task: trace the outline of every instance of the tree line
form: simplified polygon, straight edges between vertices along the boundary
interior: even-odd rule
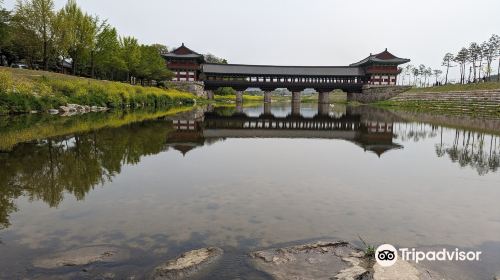
[[[495,67],[497,73],[495,80],[500,82],[500,36],[493,34],[489,39],[480,44],[474,42],[470,43],[468,47],[461,48],[456,54],[450,53],[446,53],[440,65],[444,67],[444,71],[440,69],[433,69],[422,64],[418,66],[414,66],[410,64],[401,69],[403,75],[401,80],[402,84],[424,87],[432,85],[448,84],[449,80],[449,74],[450,68],[459,67],[460,75],[458,83],[462,84],[489,81],[494,81],[492,74],[495,72]],[[494,65],[496,60],[498,60],[498,67]]]
[[[75,0],[69,0],[64,7],[59,10],[55,9],[53,0],[18,0],[13,11],[8,11],[3,6],[3,0],[0,0],[0,65],[6,66],[16,63],[22,62],[33,69],[41,69],[100,79],[147,83],[168,79],[172,74],[167,68],[161,53],[168,51],[166,46],[159,44],[148,45],[140,44],[136,38],[129,36],[119,36],[118,31],[105,20],[85,12],[78,6]]]

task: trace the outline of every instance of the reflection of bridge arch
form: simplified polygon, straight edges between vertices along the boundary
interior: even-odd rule
[[[274,115],[264,114],[258,117],[251,117],[241,113],[230,116],[221,116],[214,113],[205,113],[204,129],[249,129],[253,128],[270,129],[288,129],[311,130],[355,130],[359,129],[361,125],[360,116],[346,115],[339,118],[332,118],[328,116],[317,115],[312,118],[306,118],[300,115],[291,115],[284,117],[275,117]]]
[[[400,145],[393,143],[393,130],[392,123],[362,120],[361,115],[357,114],[347,114],[340,117],[333,117],[329,115],[317,115],[310,118],[292,114],[285,117],[277,117],[271,114],[263,114],[257,117],[249,116],[243,113],[237,113],[230,115],[221,115],[212,112],[204,113],[203,119],[193,120],[173,120],[177,131],[171,134],[167,142],[175,148],[187,148],[183,142],[190,145],[190,149],[195,147],[201,140],[233,138],[295,138],[342,139],[353,143],[361,147],[366,151],[371,151],[380,156],[389,150],[402,148]]]

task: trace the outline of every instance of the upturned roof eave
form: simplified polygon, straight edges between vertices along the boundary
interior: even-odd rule
[[[374,63],[383,64],[394,64],[398,65],[407,63],[411,61],[410,59],[401,58],[385,59],[381,59],[374,57],[376,56],[371,56],[360,61],[349,65],[351,67],[358,67],[363,66]]]

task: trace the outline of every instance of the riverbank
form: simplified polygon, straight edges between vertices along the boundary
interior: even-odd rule
[[[490,90],[500,90],[500,82],[486,82],[484,83],[458,84],[449,84],[438,86],[420,88],[414,87],[407,92],[431,92],[438,93],[458,91],[467,91]]]
[[[435,111],[449,114],[458,115],[466,114],[475,116],[479,114],[483,115],[500,116],[500,89],[495,89],[491,90],[448,91],[441,92],[425,91],[412,91],[401,94],[386,101],[382,101],[375,103],[377,106],[392,109],[401,109],[426,112]]]
[[[38,71],[0,67],[0,114],[15,114],[35,112],[47,112],[52,109],[57,110],[62,106],[69,104],[78,104],[84,106],[91,106],[111,108],[158,108],[176,104],[195,104],[198,98],[193,94],[176,90],[137,86],[124,83],[89,79],[43,71]]]
[[[413,88],[387,100],[373,103],[377,106],[393,110],[406,110],[422,112],[434,112],[445,113],[449,115],[461,115],[465,114],[474,116],[479,115],[483,116],[487,115],[496,117],[500,116],[500,83],[496,82],[486,82],[488,83],[460,84],[450,84],[426,88]]]
[[[213,101],[216,103],[223,103],[228,104],[237,102],[236,101],[236,95],[215,95]],[[247,103],[258,102],[262,102],[263,100],[263,96],[261,96],[247,95],[243,94],[243,102]]]

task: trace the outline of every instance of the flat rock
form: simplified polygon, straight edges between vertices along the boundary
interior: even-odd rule
[[[437,279],[441,280],[450,279],[441,274],[431,270],[425,269],[420,266],[416,266],[406,261],[399,259],[393,266],[387,267],[383,267],[377,264],[376,263],[373,267],[374,274],[373,277],[374,280],[398,280],[402,279],[409,280],[430,280]]]
[[[118,262],[126,260],[130,258],[130,254],[128,250],[113,246],[89,246],[87,247],[79,248],[53,254],[35,260],[33,265],[38,268],[51,269],[69,266],[82,266],[98,262]]]
[[[370,266],[370,261],[364,258],[364,253],[345,242],[341,242],[320,241],[314,243],[275,249],[253,252],[249,255],[253,258],[253,264],[257,269],[270,275],[275,279],[279,280],[283,279],[296,279],[307,280],[320,279],[328,280],[332,279],[347,280],[369,279],[371,272],[366,268]]]
[[[185,279],[195,274],[204,268],[216,262],[223,254],[223,250],[216,247],[208,247],[187,252],[172,260],[167,261],[166,263],[155,268],[152,279],[159,280],[172,280]]]
[[[414,267],[407,262],[406,261],[398,260],[395,264],[389,267],[383,267],[377,264],[374,265],[374,280],[397,280],[401,279],[410,280],[420,280],[420,272]]]

